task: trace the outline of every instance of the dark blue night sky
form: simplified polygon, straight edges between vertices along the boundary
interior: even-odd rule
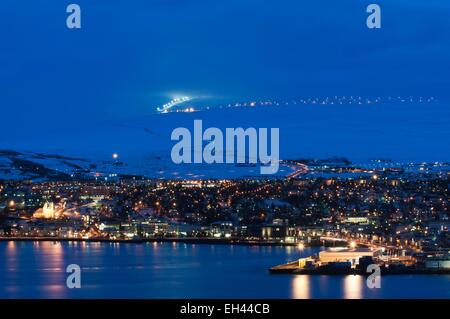
[[[189,1],[173,0],[70,0],[3,0],[0,5],[0,105],[3,117],[0,144],[22,131],[36,131],[47,123],[79,123],[148,115],[160,104],[166,102],[175,94],[200,96],[221,102],[269,98],[282,99],[338,95],[388,96],[393,95],[434,96],[442,102],[449,98],[450,50],[450,3],[446,0],[372,0],[316,0],[312,1],[284,0],[193,0]],[[366,6],[374,1],[382,6],[382,29],[372,31],[366,27]],[[82,10],[82,30],[69,30],[66,26],[66,7],[71,2],[78,3]]]

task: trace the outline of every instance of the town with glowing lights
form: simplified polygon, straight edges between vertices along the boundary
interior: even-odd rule
[[[173,242],[248,245],[286,245],[302,249],[309,246],[328,246],[328,251],[269,269],[273,273],[300,272],[315,273],[356,272],[363,264],[380,263],[396,273],[426,272],[449,273],[449,209],[450,163],[394,163],[388,160],[375,160],[370,164],[357,166],[342,157],[324,160],[296,160],[287,162],[300,168],[296,173],[277,179],[167,180],[153,179],[136,176],[118,176],[113,180],[93,178],[88,174],[83,178],[62,180],[30,181],[3,181],[0,185],[1,211],[0,238],[4,240],[19,240],[145,242]]]
[[[363,311],[355,311],[353,302],[333,302],[340,299],[385,300],[392,304],[369,309],[397,309],[403,317],[421,307],[437,312],[438,306],[419,305],[415,300],[450,299],[450,0],[343,1],[335,0],[305,1],[290,0],[188,1],[34,1],[14,0],[1,3],[2,39],[0,85],[1,124],[0,129],[0,299],[70,299],[71,307],[87,313],[85,305],[91,300],[102,315],[108,310],[128,316],[153,312],[165,314],[169,318],[235,318],[246,314],[270,318],[302,312],[310,299],[313,315],[329,308],[336,317],[338,304],[348,304],[345,316],[367,314],[367,302]],[[39,313],[34,301],[32,307],[19,307]],[[104,300],[113,300],[114,307],[105,306]],[[122,299],[134,305],[118,306]],[[324,308],[315,301],[331,302]],[[43,314],[54,308],[44,305]],[[402,301],[414,299],[410,307]],[[441,305],[445,314],[448,302]]]

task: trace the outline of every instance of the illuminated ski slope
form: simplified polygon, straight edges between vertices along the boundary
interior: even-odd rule
[[[177,98],[174,99],[160,107],[157,108],[157,111],[161,113],[166,113],[172,108],[175,106],[191,100],[193,99],[185,95],[185,97]]]

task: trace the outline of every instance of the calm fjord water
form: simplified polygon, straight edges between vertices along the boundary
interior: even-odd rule
[[[358,276],[311,276],[271,275],[267,272],[269,267],[319,252],[320,248],[308,248],[301,250],[294,247],[274,247],[188,244],[174,243],[146,243],[138,244],[67,242],[10,242],[0,242],[0,298],[450,298],[450,276],[387,276],[382,278],[382,287],[378,289],[368,289],[365,284],[365,278]],[[67,274],[65,270],[68,264],[79,264],[82,271],[80,289],[67,289],[66,284]]]

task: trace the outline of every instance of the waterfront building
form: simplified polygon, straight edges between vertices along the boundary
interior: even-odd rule
[[[373,258],[381,256],[382,252],[380,249],[356,248],[351,249],[345,248],[331,248],[328,250],[319,252],[319,258],[320,262],[324,263],[337,262],[351,262],[352,265],[356,265],[359,264],[359,259],[363,257],[369,257]]]
[[[234,230],[233,224],[232,222],[224,221],[218,221],[212,223],[210,228],[211,228],[212,235],[215,237],[231,237],[232,234]]]
[[[427,258],[425,262],[425,267],[429,269],[450,269],[450,256],[448,255],[444,256],[435,256]]]

